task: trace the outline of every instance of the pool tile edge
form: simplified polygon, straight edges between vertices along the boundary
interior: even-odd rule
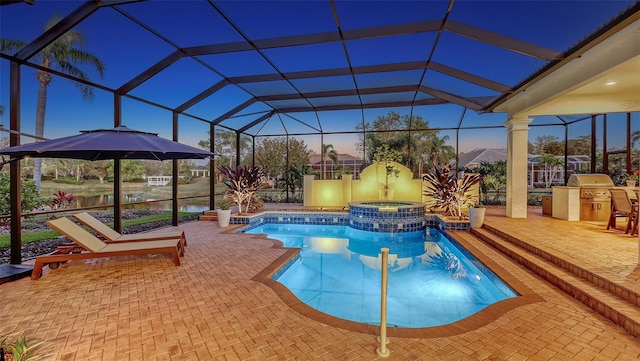
[[[472,237],[468,232],[454,231],[448,231],[449,235],[453,238],[489,268],[495,274],[507,283],[519,296],[501,301],[491,305],[475,314],[454,323],[440,326],[421,328],[387,327],[387,333],[388,337],[413,338],[430,338],[454,336],[475,330],[485,326],[512,310],[530,304],[544,301],[544,299],[482,252],[467,242],[466,237]],[[379,335],[380,331],[379,326],[351,321],[332,316],[312,308],[301,301],[285,286],[273,279],[273,275],[280,269],[299,255],[299,249],[282,247],[281,244],[274,244],[274,248],[283,248],[285,252],[251,279],[263,284],[272,289],[281,300],[294,311],[307,318],[334,327],[356,332],[374,335]]]

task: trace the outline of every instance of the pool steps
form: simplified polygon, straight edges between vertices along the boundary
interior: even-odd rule
[[[213,210],[207,210],[209,211],[204,211],[202,215],[199,216],[199,220],[202,221],[216,221],[218,220],[217,211]]]
[[[619,326],[632,335],[640,339],[640,294],[622,285],[599,276],[567,260],[556,256],[527,242],[504,233],[486,224],[480,229],[474,228],[470,230],[471,234],[477,237],[568,294]]]
[[[530,243],[507,234],[486,223],[479,229],[469,229],[468,222],[447,222],[443,217],[436,215],[425,215],[429,227],[437,227],[444,230],[469,230],[471,234],[506,255],[574,298],[608,319],[635,337],[640,338],[640,294],[623,285],[599,276],[575,263],[557,256]],[[216,220],[217,216],[215,211],[205,211],[200,220]],[[252,217],[238,217],[238,224],[249,224]],[[297,213],[285,212],[272,212],[286,214],[287,218]],[[306,223],[306,217],[301,223]],[[335,213],[334,217],[341,213]]]

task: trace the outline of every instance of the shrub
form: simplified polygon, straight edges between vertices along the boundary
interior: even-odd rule
[[[60,190],[52,195],[54,196],[49,203],[50,208],[54,210],[68,208],[76,198],[73,194],[69,193]]]
[[[42,357],[36,349],[45,342],[32,343],[33,340],[23,335],[12,341],[9,340],[10,334],[6,334],[4,335],[0,335],[0,351],[3,360],[7,357],[8,359],[12,359],[16,361],[28,361],[37,360]]]
[[[62,178],[52,179],[52,182],[55,183],[63,184],[80,185],[84,183],[85,181],[83,178],[77,179],[74,177],[66,177]]]
[[[453,217],[462,218],[461,207],[467,204],[477,203],[477,199],[467,193],[472,186],[480,182],[480,174],[465,174],[462,179],[458,179],[457,174],[451,170],[450,165],[446,164],[444,165],[436,165],[422,178],[426,182],[424,195],[431,197],[434,201],[428,207],[439,209],[443,209],[448,215]]]
[[[43,227],[44,221],[40,220],[34,220],[33,217],[29,217],[24,219],[21,225],[23,231],[24,230],[32,230],[30,231],[36,230],[40,230],[44,228],[46,229],[48,227],[44,226]]]
[[[259,189],[264,179],[264,174],[259,167],[242,166],[242,165],[234,169],[226,166],[219,166],[218,169],[227,179],[224,183],[229,188],[229,192],[234,202],[238,208],[238,212],[241,214],[244,212],[250,212],[251,207],[251,203],[254,197],[255,192]]]
[[[21,210],[25,213],[33,210],[42,205],[45,201],[40,195],[33,180],[23,180],[21,183]],[[0,214],[10,214],[10,176],[4,173],[0,173]]]
[[[224,199],[220,199],[217,203],[218,209],[222,210],[226,210],[230,209],[230,204],[227,200],[223,198]]]

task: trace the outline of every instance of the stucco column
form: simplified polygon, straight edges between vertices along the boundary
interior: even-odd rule
[[[516,115],[503,124],[507,129],[507,177],[506,200],[506,216],[512,218],[527,218],[527,195],[528,187],[527,180],[528,168],[527,164],[528,160],[528,126],[533,120],[525,116]]]
[[[313,194],[314,190],[313,189],[313,184],[315,177],[315,175],[304,175],[303,180],[303,206],[306,207],[310,207],[314,205]]]

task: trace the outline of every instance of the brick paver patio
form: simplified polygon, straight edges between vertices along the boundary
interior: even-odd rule
[[[36,281],[25,279],[0,285],[0,334],[12,331],[23,332],[44,344],[44,360],[378,360],[376,336],[370,333],[357,332],[315,320],[300,314],[284,303],[272,289],[251,279],[286,252],[272,241],[258,236],[240,235],[224,232],[213,221],[180,224],[190,241],[180,267],[175,267],[167,256],[117,258],[68,263],[55,270],[45,269],[44,277]],[[609,321],[473,237],[465,237],[473,246],[539,295],[542,300],[515,308],[486,322],[478,322],[478,328],[452,336],[420,338],[390,337],[391,360],[631,360],[640,358],[640,341]],[[616,230],[604,231],[604,224],[559,221],[539,215],[535,209],[527,220],[516,220],[503,217],[504,209],[490,209],[486,222],[532,238],[574,257],[583,257],[600,271],[631,282],[638,274],[638,239]]]

